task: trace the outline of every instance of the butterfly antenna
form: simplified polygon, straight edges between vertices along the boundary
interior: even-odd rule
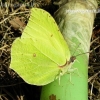
[[[79,54],[75,56],[71,56],[69,63],[70,64],[72,62],[74,62],[77,56],[82,55],[87,53],[91,53],[91,51],[89,52],[87,52]]]
[[[95,52],[94,48],[93,50],[91,50],[87,52],[76,55],[76,57],[80,55],[84,55],[83,54]]]
[[[77,56],[74,56],[75,53],[77,49],[80,45],[81,44],[80,42],[76,48],[76,50],[75,50],[70,58],[70,61],[67,63],[71,64],[70,63],[75,61],[76,57]]]
[[[82,43],[79,43],[72,55],[73,57],[77,49],[81,44]]]
[[[91,53],[91,51],[83,53],[82,53],[75,56],[76,57],[80,55],[86,54],[87,53]]]

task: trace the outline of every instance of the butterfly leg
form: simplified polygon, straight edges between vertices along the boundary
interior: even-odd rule
[[[75,73],[76,70],[79,77],[80,76],[79,73],[78,68],[74,68],[72,69],[68,69],[68,72],[66,73]]]
[[[57,78],[59,82],[58,82],[60,86],[60,77],[62,76],[62,72],[60,70],[55,78],[56,80]]]
[[[71,81],[71,73],[69,73],[70,75],[69,80],[72,85],[74,85]]]
[[[72,69],[68,69],[67,75],[69,73],[70,74],[70,78],[69,79],[71,84],[74,85],[71,81],[71,77],[73,72],[74,74],[76,70],[79,77],[80,76],[78,70],[78,68],[74,68]]]

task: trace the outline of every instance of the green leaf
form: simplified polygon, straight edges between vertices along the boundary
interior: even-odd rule
[[[57,78],[62,74],[62,75],[66,72],[68,71],[69,65],[68,61],[70,60],[70,52],[67,44],[59,30],[57,25],[55,21],[49,13],[41,9],[37,8],[32,8],[30,17],[28,23],[23,32],[21,38],[18,38],[13,42],[11,50],[11,61],[10,68],[17,72],[22,79],[28,83],[30,84],[37,85],[45,85],[53,81]]]

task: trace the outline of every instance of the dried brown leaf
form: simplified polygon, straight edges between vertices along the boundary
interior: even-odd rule
[[[17,30],[17,29],[22,28],[22,30],[25,26],[25,23],[21,21],[19,17],[15,17],[15,18],[9,21],[9,22],[12,26],[13,28]]]

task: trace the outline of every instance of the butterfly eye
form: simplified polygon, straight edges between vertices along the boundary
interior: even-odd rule
[[[76,57],[74,56],[73,55],[70,59],[70,62],[74,63],[73,62],[75,61]]]

